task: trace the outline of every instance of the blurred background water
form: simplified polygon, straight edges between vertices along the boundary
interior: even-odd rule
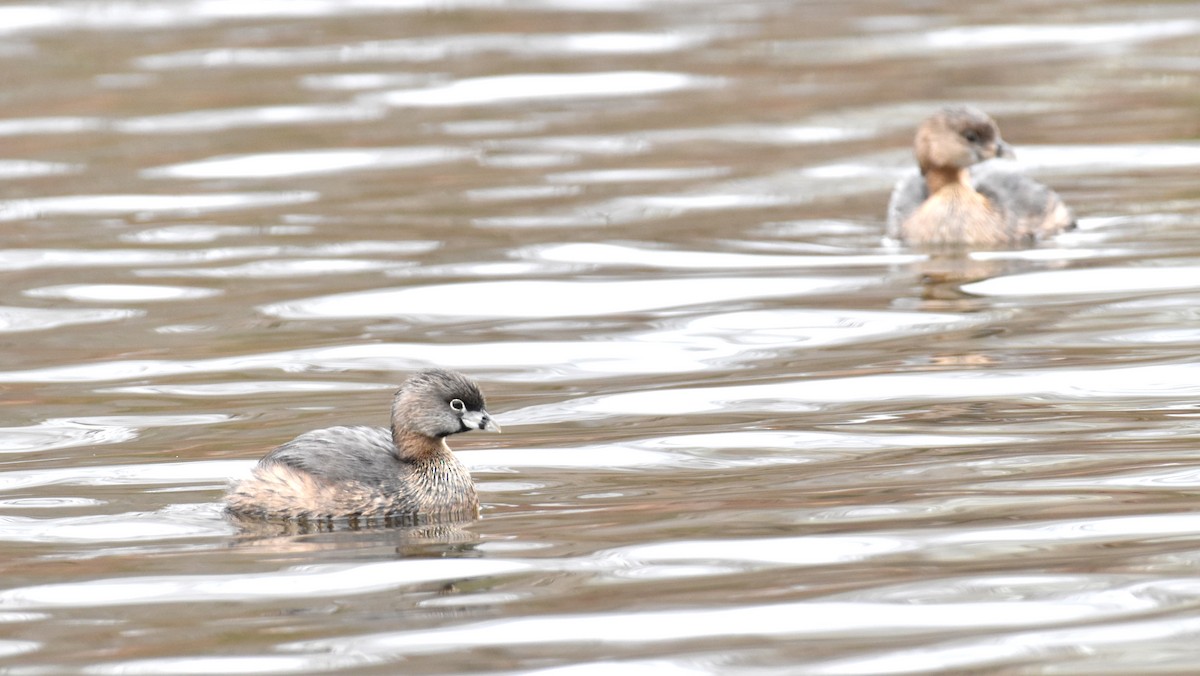
[[[1200,242],[1200,5],[1193,2],[698,2],[655,0],[360,0],[67,2],[0,5],[0,274],[0,541],[0,670],[10,674],[489,673],[577,674],[1187,673],[1200,661],[1200,453]],[[307,429],[338,424],[385,424],[391,391],[410,371],[433,364],[464,370],[479,379],[506,434],[454,438],[482,489],[483,519],[463,528],[280,534],[243,533],[221,516],[221,492],[270,448]],[[911,165],[910,140],[917,121],[941,104],[966,101],[992,113],[1028,171],[1055,188],[1080,216],[1081,229],[1027,251],[930,256],[882,241],[889,186]]]

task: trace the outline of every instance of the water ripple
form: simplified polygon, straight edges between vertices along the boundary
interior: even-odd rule
[[[113,515],[58,518],[39,518],[8,516],[0,522],[0,541],[28,543],[80,544],[87,545],[118,542],[158,542],[166,540],[226,536],[232,528],[217,518],[205,523],[190,523],[180,518],[158,513],[126,513]],[[13,602],[11,596],[6,599],[5,592],[0,592],[0,608],[33,607]]]
[[[263,227],[222,225],[190,224],[155,227],[124,233],[118,237],[123,241],[150,244],[187,244],[206,243],[229,237],[244,237],[258,235],[299,235],[310,234],[314,228],[310,226],[267,226]]]
[[[92,507],[103,505],[103,501],[89,498],[67,497],[44,497],[42,498],[21,498],[0,500],[0,507],[8,509],[35,509],[39,510],[67,508]]]
[[[987,50],[1045,48],[1051,46],[1090,47],[1107,50],[1112,49],[1115,44],[1130,43],[1193,35],[1200,32],[1200,22],[1192,19],[1175,19],[1159,21],[1132,21],[1117,23],[1066,23],[1059,25],[1007,24],[976,26],[960,26],[903,33],[889,31],[877,36],[856,34],[852,37],[776,43],[775,48],[788,61],[827,63],[832,62],[871,62],[902,57],[926,56],[931,50],[961,52]]]
[[[823,453],[850,450],[869,451],[885,449],[913,449],[939,447],[1013,444],[1037,440],[1037,436],[975,434],[971,435],[906,433],[902,434],[887,434],[869,433],[856,429],[848,432],[835,432],[796,430],[780,431],[758,430],[665,436],[635,442],[636,446],[651,449],[702,449],[710,451],[727,450],[752,450],[759,454],[772,450],[789,451],[784,457],[799,461],[803,458],[791,452],[796,450],[819,449]]]
[[[620,169],[585,170],[547,174],[544,178],[548,182],[586,185],[595,184],[622,184],[648,182],[693,180],[723,176],[729,173],[729,169],[725,167],[707,167],[648,168],[642,167]]]
[[[394,271],[410,268],[414,263],[406,262],[333,259],[304,259],[300,260],[274,260],[258,261],[234,266],[188,269],[172,268],[159,268],[143,269],[136,272],[137,276],[229,279],[273,279],[295,277],[309,277],[339,274],[349,274],[376,271]]]
[[[651,54],[671,52],[701,45],[708,39],[704,32],[682,29],[666,33],[609,32],[553,34],[508,34],[444,35],[428,38],[385,40],[305,47],[203,49],[138,57],[134,64],[145,69],[240,68],[266,68],[389,62],[431,63],[483,53],[508,52],[527,58],[534,55]]]
[[[308,653],[416,655],[460,652],[468,649],[593,643],[599,638],[607,642],[637,644],[739,637],[773,637],[806,638],[847,636],[868,630],[893,636],[914,635],[967,628],[980,629],[1044,626],[1063,622],[1096,620],[1112,616],[1123,609],[1108,602],[1079,601],[971,602],[924,604],[845,603],[829,601],[736,606],[732,608],[554,615],[511,619],[497,622],[476,622],[447,628],[391,632],[294,642],[280,646],[282,650]]]
[[[33,426],[0,428],[0,453],[42,451],[70,447],[117,443],[136,438],[138,429],[147,428],[213,424],[233,419],[223,414],[192,414],[188,415],[105,416],[84,416],[47,419]],[[0,475],[8,479],[25,476],[19,472]],[[44,470],[47,476],[55,475],[55,470]],[[0,480],[1,487],[5,480]]]
[[[386,662],[384,658],[369,656],[315,655],[293,656],[263,655],[215,656],[199,656],[194,655],[175,658],[154,658],[105,663],[95,663],[82,669],[79,673],[122,676],[150,675],[159,676],[166,675],[181,676],[189,674],[305,674],[324,672],[333,673],[379,665]]]
[[[575,378],[624,375],[632,371],[651,373],[700,371],[722,362],[732,363],[750,356],[760,346],[740,347],[723,340],[712,340],[705,344],[680,342],[680,336],[665,335],[632,341],[590,341],[495,342],[468,344],[396,343],[338,346],[195,360],[116,360],[100,363],[85,363],[0,373],[0,382],[100,382],[207,373],[244,373],[253,369],[294,373],[331,370],[407,371],[435,364],[456,368],[495,369],[494,380],[529,379],[537,372],[540,377],[557,380]],[[163,391],[202,393],[204,389],[158,383],[152,386]],[[260,391],[268,391],[272,383],[260,380]],[[294,385],[280,382],[278,391],[287,391]],[[216,387],[236,387],[236,384],[212,384]],[[127,391],[119,387],[105,391]],[[335,382],[324,387],[340,387]]]
[[[428,11],[432,6],[425,0],[261,0],[250,4],[236,0],[202,0],[162,1],[145,2],[118,1],[96,6],[87,3],[75,4],[14,5],[0,8],[0,33],[41,32],[53,33],[68,30],[120,31],[153,30],[163,31],[218,22],[292,18],[312,19],[360,14],[403,14]],[[491,0],[454,0],[434,3],[440,9],[456,8],[490,7],[496,4]]]
[[[61,134],[97,131],[105,127],[105,121],[99,118],[85,117],[38,117],[36,118],[18,118],[0,119],[0,136],[17,136],[47,134]]]
[[[372,148],[332,149],[219,157],[193,162],[177,164],[143,170],[142,175],[147,178],[232,179],[261,178],[279,178],[367,170],[377,170],[419,167],[452,162],[475,157],[475,152],[466,149],[447,147],[404,147],[400,148]]]
[[[1143,618],[1131,621],[1028,632],[1019,632],[935,643],[931,645],[887,651],[874,651],[862,656],[805,665],[805,673],[836,675],[873,675],[992,670],[1004,667],[1018,668],[1033,663],[1042,663],[1048,654],[1065,653],[1074,656],[1062,670],[1077,673],[1142,673],[1190,671],[1194,662],[1190,649],[1181,660],[1170,660],[1168,656],[1179,651],[1179,641],[1191,641],[1200,630],[1200,620],[1174,615],[1167,618]],[[1172,641],[1161,654],[1151,648],[1156,641]]]
[[[202,133],[251,127],[308,124],[322,124],[378,120],[386,115],[386,110],[378,106],[358,104],[311,104],[309,105],[267,106],[233,109],[202,110],[122,119],[111,122],[111,128],[118,132],[130,134],[159,134]]]
[[[744,124],[685,129],[678,129],[646,132],[644,136],[659,144],[689,144],[698,142],[713,141],[742,145],[747,144],[758,144],[779,146],[820,144],[869,138],[878,134],[880,130],[877,126],[864,125],[859,127],[810,124],[776,125],[759,124],[755,125]]]
[[[379,390],[395,391],[396,385],[325,381],[274,381],[258,379],[254,381],[246,382],[175,384],[163,384],[102,388],[95,390],[99,393],[116,393],[197,397],[216,397],[221,398],[285,393],[340,392],[372,391]]]
[[[380,100],[389,105],[399,107],[425,107],[490,105],[524,101],[623,96],[638,96],[717,86],[723,81],[713,78],[704,78],[680,73],[623,71],[599,73],[505,75],[458,80],[450,83],[423,88],[394,91],[372,96],[364,101]]]
[[[878,254],[856,255],[850,254],[815,256],[789,255],[774,255],[658,249],[608,243],[539,244],[516,252],[514,256],[543,260],[598,265],[635,265],[666,269],[688,269],[707,270],[834,267],[883,266],[912,263],[924,260],[926,256],[918,254]]]
[[[892,536],[809,536],[801,538],[790,537],[785,538],[668,542],[646,545],[634,545],[609,552],[601,556],[613,556],[646,564],[679,561],[706,561],[727,564],[731,562],[799,566],[811,566],[860,561],[869,558],[916,551],[920,546],[915,540]]]
[[[1014,166],[1038,169],[1069,170],[1072,174],[1085,173],[1124,172],[1141,169],[1192,167],[1200,165],[1200,143],[1143,143],[1138,144],[1060,145],[1023,145],[1020,149],[1020,160]]]
[[[315,201],[320,195],[310,191],[159,195],[146,194],[104,195],[76,195],[0,201],[0,221],[32,219],[52,215],[86,215],[160,213],[196,213],[297,204]]]
[[[44,330],[73,325],[110,322],[144,315],[144,311],[123,309],[53,309],[0,306],[0,333],[9,333]]]
[[[508,576],[532,570],[528,564],[500,560],[450,558],[426,560],[415,559],[374,563],[309,565],[257,574],[126,577],[13,588],[0,591],[0,609],[105,607],[159,603],[218,602],[275,599],[293,600],[299,587],[310,597],[342,597],[396,590],[416,585],[504,575]]]
[[[434,241],[411,240],[398,242],[382,241],[342,241],[330,244],[306,246],[260,246],[176,249],[8,249],[0,250],[0,270],[24,270],[46,268],[134,267],[142,265],[175,266],[166,271],[166,275],[187,275],[177,266],[182,264],[253,258],[293,257],[309,259],[332,256],[352,256],[366,254],[377,256],[386,254],[409,255],[437,249],[441,243]],[[142,270],[135,274],[157,274],[158,270],[148,271]],[[157,231],[152,231],[151,239],[159,238]],[[293,265],[282,261],[275,261],[279,265]],[[294,265],[303,265],[303,261],[296,261]]]
[[[39,650],[43,644],[39,642],[32,641],[10,640],[0,640],[0,657],[9,657]],[[31,620],[36,618],[27,618]]]
[[[904,559],[912,555],[922,559],[945,560],[1005,555],[1017,551],[1028,554],[1036,549],[1048,556],[1060,555],[1065,550],[1076,550],[1081,544],[1102,543],[1110,547],[1120,542],[1135,542],[1195,534],[1195,515],[1187,513],[1063,520],[985,528],[933,528],[887,532],[877,531],[870,535],[815,535],[769,538],[690,540],[626,546],[598,554],[596,561],[614,560],[606,568],[612,570],[635,563],[639,566],[691,562],[720,563],[732,571],[749,565],[792,566],[812,566],[882,557]],[[904,598],[913,598],[909,592],[903,592]]]
[[[85,168],[81,165],[50,162],[23,160],[0,160],[0,180],[47,176],[81,172]]]
[[[1103,294],[1128,294],[1200,288],[1200,267],[1148,267],[1144,268],[1095,268],[1036,272],[1000,277],[964,285],[963,290],[970,293],[988,296],[1041,296]]]
[[[175,485],[210,484],[225,484],[232,477],[243,476],[249,472],[253,463],[246,461],[204,461],[176,463],[167,462],[136,465],[109,465],[89,467],[84,466],[0,472],[0,491],[16,491],[36,487],[61,485],[82,486]]]
[[[557,405],[558,412],[551,416],[600,415],[636,415],[652,411],[658,414],[693,414],[722,410],[792,410],[815,403],[856,403],[910,400],[954,400],[1018,398],[1043,401],[1048,399],[1067,400],[1153,397],[1170,399],[1193,400],[1200,396],[1200,366],[1188,364],[1108,368],[1031,370],[943,371],[915,374],[886,374],[820,380],[751,385],[677,389],[661,389],[650,392],[631,392],[578,399]]]
[[[400,288],[341,294],[266,305],[259,310],[266,315],[287,319],[340,319],[366,317],[521,317],[536,318],[627,313],[732,301],[738,299],[769,298],[840,291],[867,285],[869,280],[849,278],[775,278],[732,277],[728,278],[666,279],[624,281],[557,281],[514,280]]]
[[[222,291],[214,289],[152,285],[112,284],[71,284],[37,288],[25,290],[23,294],[32,297],[55,298],[77,301],[92,302],[158,302],[205,298],[221,295]]]
[[[94,426],[66,420],[48,420],[32,426],[0,428],[0,453],[14,453],[39,452],[74,447],[118,443],[135,438],[137,434],[135,430],[121,426]]]

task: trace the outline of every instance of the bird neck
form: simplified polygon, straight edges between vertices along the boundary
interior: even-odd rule
[[[971,189],[969,172],[966,168],[950,167],[928,167],[923,169],[923,174],[929,194],[931,195],[948,186],[959,186]]]
[[[397,457],[402,460],[411,462],[432,459],[450,454],[451,451],[443,438],[434,438],[407,428],[392,426],[392,437]]]

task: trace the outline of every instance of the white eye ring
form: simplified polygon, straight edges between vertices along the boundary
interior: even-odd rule
[[[464,402],[460,399],[457,398],[450,401],[449,404],[452,409],[460,413],[465,412],[466,408]]]

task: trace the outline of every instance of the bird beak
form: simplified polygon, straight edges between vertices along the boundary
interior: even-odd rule
[[[500,433],[501,428],[484,409],[479,411],[468,411],[463,414],[462,419],[464,425],[470,429]]]
[[[997,139],[996,144],[996,157],[1007,159],[1016,159],[1015,152],[1011,145],[1010,145],[1001,139]]]

